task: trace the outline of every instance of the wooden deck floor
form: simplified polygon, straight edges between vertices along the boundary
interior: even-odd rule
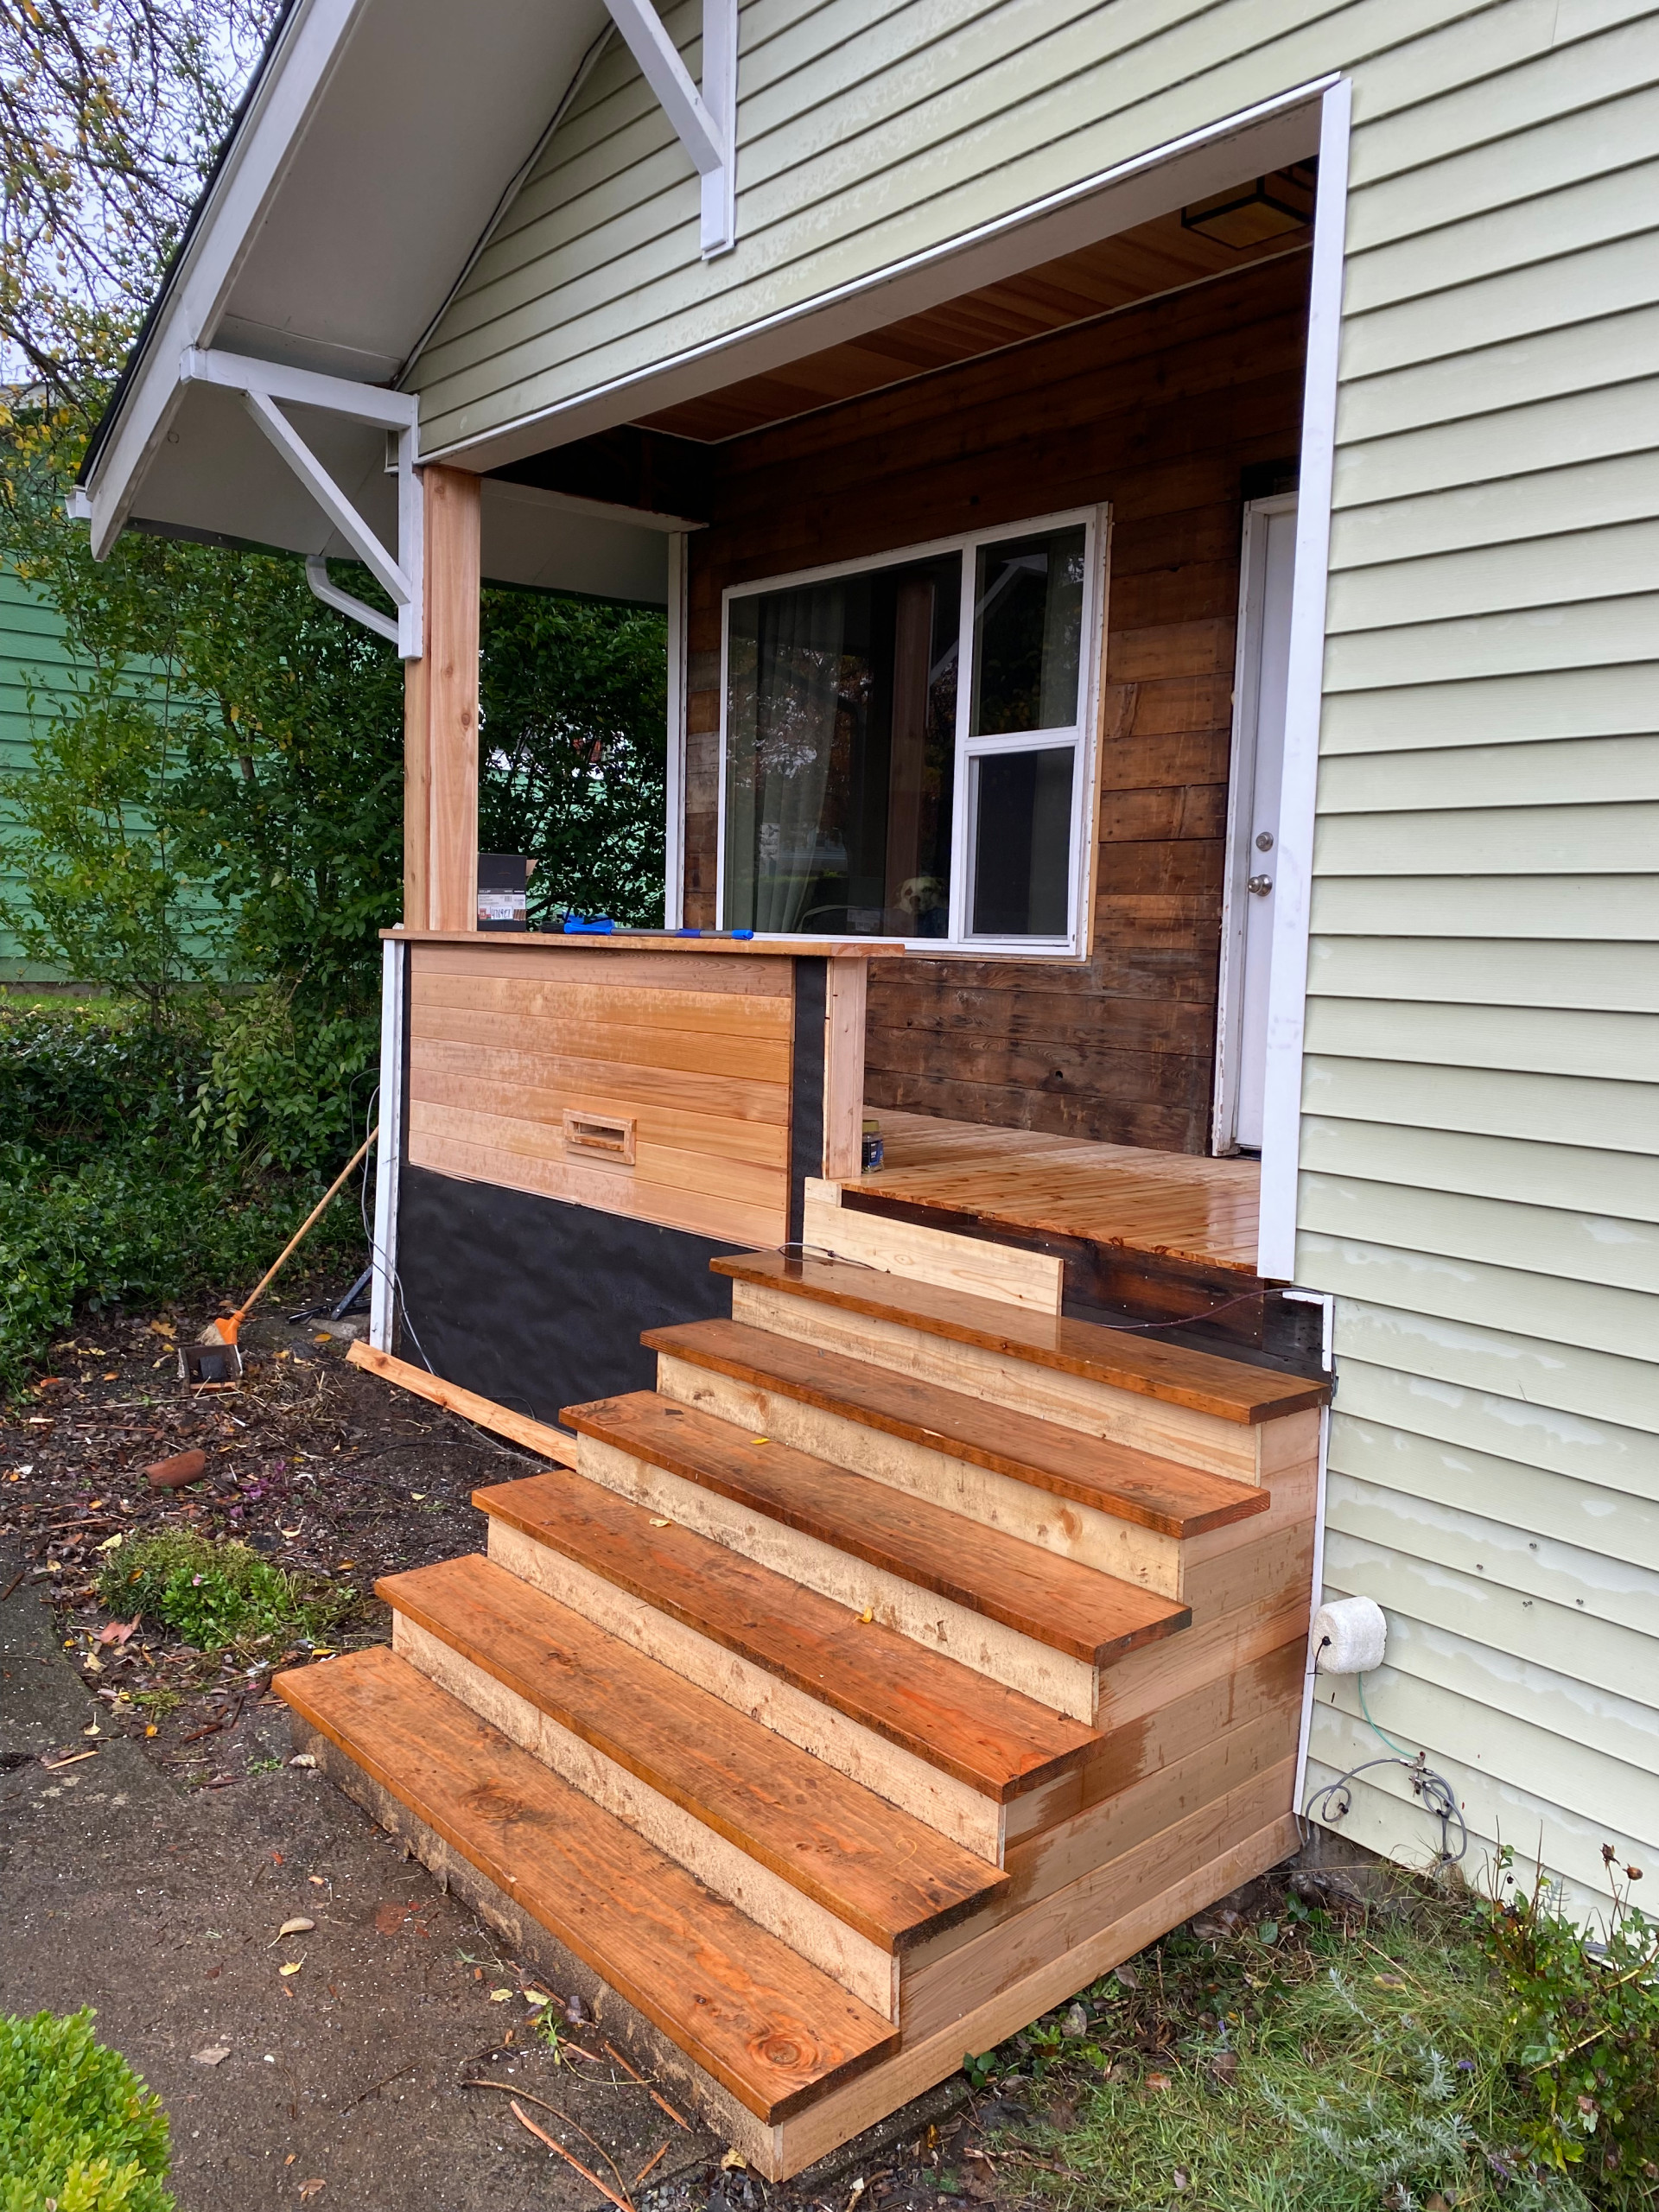
[[[976,1216],[983,1225],[1046,1231],[1254,1275],[1257,1247],[1259,1165],[1255,1160],[1196,1157],[946,1120],[886,1109],[868,1109],[880,1126],[885,1145],[884,1167],[848,1186],[912,1205]]]

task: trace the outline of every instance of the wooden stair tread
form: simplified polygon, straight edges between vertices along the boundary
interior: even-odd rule
[[[677,1523],[654,1529],[647,1510],[572,1472],[558,1470],[475,1492],[474,1504],[671,1618],[861,1725],[996,1803],[1014,1799],[1084,1763],[1101,1739],[1096,1732],[878,1623],[861,1623],[850,1609]]]
[[[736,1281],[767,1287],[1012,1357],[1246,1426],[1319,1407],[1328,1402],[1330,1386],[1090,1322],[1056,1316],[842,1262],[793,1259],[773,1254],[737,1254],[715,1258],[711,1269]]]
[[[485,1558],[473,1554],[381,1580],[375,1589],[385,1602],[650,1787],[697,1818],[890,1954],[950,1927],[1006,1888],[1007,1876],[873,1792]]]
[[[1188,1538],[1268,1510],[1268,1492],[1224,1476],[1191,1468],[839,1353],[810,1346],[732,1320],[718,1319],[646,1332],[645,1346],[931,1448],[1175,1538]]]
[[[382,1645],[278,1675],[275,1686],[295,1711],[551,1933],[751,2110],[769,2123],[800,2109],[897,2050],[895,2028],[802,1958]]]
[[[754,1441],[746,1429],[645,1391],[564,1409],[561,1419],[576,1430],[761,1514],[1085,1663],[1099,1665],[1187,1625],[1191,1609],[785,1445]]]

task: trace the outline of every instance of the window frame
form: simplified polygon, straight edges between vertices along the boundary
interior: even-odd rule
[[[874,935],[859,942],[897,944],[918,956],[1074,960],[1086,957],[1090,939],[1092,839],[1090,833],[1096,802],[1099,695],[1104,644],[1105,565],[1110,511],[1096,503],[724,587],[721,596],[715,912],[727,928],[731,613],[733,601],[957,553],[962,565],[957,708],[954,738],[949,936],[912,938]],[[1055,729],[971,736],[977,556],[980,548],[1082,525],[1085,532],[1077,722]],[[994,936],[967,933],[978,760],[990,755],[1071,748],[1073,758],[1068,912],[1071,925],[1065,936]],[[760,932],[761,938],[793,933]]]

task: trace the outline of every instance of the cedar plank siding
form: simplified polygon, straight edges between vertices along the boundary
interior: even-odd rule
[[[927,957],[880,964],[869,979],[867,1101],[990,1124],[1195,1153],[1205,1150],[1211,1096],[1240,532],[1246,474],[1292,459],[1299,431],[1307,259],[1299,250],[1277,259],[717,448],[713,526],[690,540],[685,913],[688,923],[715,924],[721,594],[727,586],[1099,501],[1112,508],[1100,753],[1093,945],[1085,963]]]

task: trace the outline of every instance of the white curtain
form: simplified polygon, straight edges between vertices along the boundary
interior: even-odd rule
[[[799,924],[815,871],[820,823],[836,733],[844,632],[844,595],[838,583],[768,594],[760,611],[756,677],[753,791],[754,927],[760,931],[789,932]]]

